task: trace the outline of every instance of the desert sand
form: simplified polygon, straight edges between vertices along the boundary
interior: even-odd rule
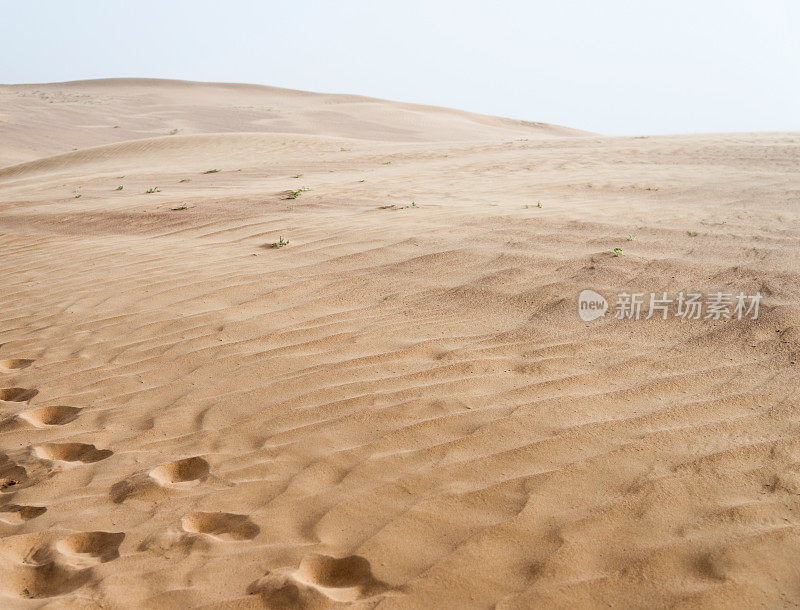
[[[435,608],[797,606],[800,593],[800,133],[609,137],[559,127],[345,95],[323,95],[258,86],[115,79],[40,85],[0,85],[0,607]],[[761,294],[759,317],[617,319],[616,294],[692,292]],[[589,323],[578,317],[577,297],[586,288],[609,299],[609,313]]]

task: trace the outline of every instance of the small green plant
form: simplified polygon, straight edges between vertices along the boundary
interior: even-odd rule
[[[179,131],[176,127],[169,132],[169,135],[176,135]]]
[[[114,125],[113,128],[115,129],[120,128],[120,125]]]
[[[542,204],[541,201],[538,201],[537,204],[537,208],[542,208]]]
[[[362,183],[366,182],[366,179],[362,179],[357,182]]]
[[[155,186],[157,187],[152,187],[146,190],[145,193],[148,194],[156,193],[161,192],[159,188],[160,187]]]
[[[80,193],[76,193],[74,196],[74,198],[81,198],[82,195]]]
[[[613,250],[612,256],[615,257],[619,257],[623,255],[623,251],[622,248],[618,247],[615,247]]]
[[[289,244],[289,240],[284,240],[281,235],[278,242],[274,242],[270,244],[271,249],[272,248],[280,248],[284,246]]]
[[[634,232],[633,234],[629,234],[627,238],[627,241],[634,241],[636,236],[636,235]]]
[[[123,186],[121,185],[119,186],[114,190],[120,191],[123,190]]]
[[[188,209],[191,207],[195,207],[193,206],[189,206],[185,203],[175,207],[171,207],[170,210],[173,211],[179,211]]]
[[[412,201],[411,203],[411,207],[418,207],[416,203],[414,202],[416,201]]]
[[[184,178],[184,179],[179,180],[179,183],[183,183],[191,181],[192,180],[188,178]]]
[[[301,173],[295,174],[297,175],[292,176],[292,178],[297,179],[301,178],[304,175]]]
[[[302,193],[303,192],[309,190],[307,187],[300,187],[302,188],[292,191],[291,191],[287,194],[286,198],[289,199],[295,199],[299,197]]]
[[[209,174],[216,173],[220,171],[219,169],[212,169],[202,172],[204,174]]]

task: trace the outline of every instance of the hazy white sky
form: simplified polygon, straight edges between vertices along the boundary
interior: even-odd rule
[[[381,98],[440,105],[517,118],[562,124],[612,135],[622,134],[800,130],[800,2],[793,0],[574,0],[469,2],[437,0],[270,1],[130,0],[0,0],[0,83],[32,83],[106,77],[143,76],[209,81],[248,82],[315,91],[363,94]]]

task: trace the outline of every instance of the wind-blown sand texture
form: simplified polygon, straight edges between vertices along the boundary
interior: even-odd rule
[[[611,138],[551,126],[351,96],[333,96],[253,86],[120,79],[0,88],[0,606],[315,608],[444,608],[782,606],[800,602],[800,133]],[[610,298],[620,292],[761,292],[759,319],[664,319],[580,321],[577,294],[588,287]]]

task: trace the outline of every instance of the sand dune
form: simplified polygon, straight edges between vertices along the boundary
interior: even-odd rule
[[[527,137],[550,137],[582,133],[569,128],[482,115],[444,108],[394,102],[352,95],[330,95],[252,85],[140,79],[106,79],[35,85],[0,85],[0,165],[10,165],[17,159],[25,161],[93,146],[171,134],[190,135],[213,133],[291,133],[397,142],[424,141],[494,140],[523,134]]]
[[[0,379],[0,606],[93,606],[285,608],[493,608],[635,606],[783,606],[800,600],[800,426],[800,265],[800,134],[745,134],[615,138],[437,108],[252,86],[116,79],[0,88],[0,242],[3,279]],[[758,318],[616,319],[613,301],[622,291],[676,295],[681,292],[762,294]],[[584,323],[577,313],[577,295],[586,288],[606,296],[612,310],[600,319]]]

